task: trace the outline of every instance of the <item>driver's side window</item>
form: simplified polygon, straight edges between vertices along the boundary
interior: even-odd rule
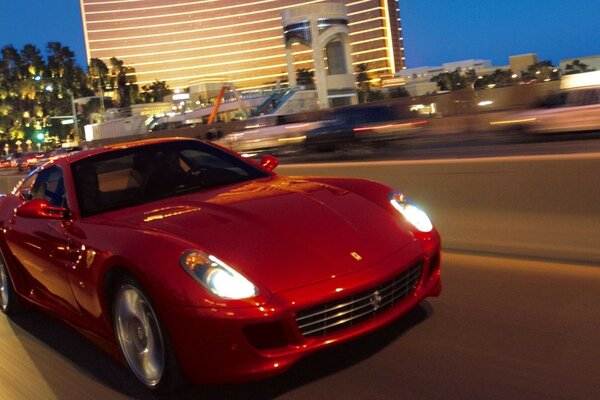
[[[38,174],[34,174],[29,176],[23,181],[21,185],[18,193],[14,192],[12,193],[16,195],[18,194],[24,200],[28,200],[32,199],[31,194],[32,187],[36,179]]]
[[[66,203],[65,190],[62,171],[57,167],[51,167],[40,172],[32,185],[30,192],[30,199],[46,199],[52,206],[59,207],[65,207]]]

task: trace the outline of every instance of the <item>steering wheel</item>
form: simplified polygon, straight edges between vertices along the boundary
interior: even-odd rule
[[[205,187],[207,183],[207,172],[211,170],[212,168],[205,165],[198,165],[192,167],[186,171],[185,175],[187,179],[187,183],[191,185],[199,185]]]

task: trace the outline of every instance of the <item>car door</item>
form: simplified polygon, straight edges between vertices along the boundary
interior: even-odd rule
[[[31,300],[58,312],[78,312],[78,307],[67,277],[67,270],[73,267],[77,254],[71,250],[70,242],[67,231],[69,221],[58,219],[25,217],[15,214],[7,225],[5,236],[8,245],[11,251],[26,271],[31,281],[32,288],[29,294]],[[57,165],[43,170],[27,180],[33,179],[33,183],[29,185],[23,185],[20,193],[23,203],[35,199],[45,199],[54,207],[67,207],[62,170]]]

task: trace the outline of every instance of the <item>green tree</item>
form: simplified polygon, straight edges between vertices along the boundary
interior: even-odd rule
[[[156,80],[156,81],[148,85],[143,86],[141,96],[144,100],[147,103],[162,102],[165,96],[172,94],[172,91],[166,83],[165,81],[160,81]]]
[[[564,74],[567,75],[580,73],[593,71],[596,69],[592,68],[589,68],[588,64],[583,63],[579,60],[575,60],[571,63],[567,63],[565,67],[565,71]]]
[[[61,42],[49,42],[47,46],[48,55],[47,62],[48,71],[51,78],[60,78],[66,80],[72,77],[75,66],[75,54],[66,46],[62,46]]]
[[[3,47],[1,51],[2,59],[0,66],[0,73],[7,79],[15,82],[21,78],[21,68],[20,70],[21,60],[20,55],[16,48],[12,45],[8,45]]]
[[[103,96],[104,90],[106,84],[109,80],[108,75],[108,68],[105,62],[98,58],[91,58],[90,63],[88,67],[88,82],[95,92],[99,93],[100,96]]]
[[[116,101],[119,107],[123,108],[129,106],[135,102],[135,99],[139,92],[139,90],[136,84],[137,79],[135,75],[135,69],[125,65],[124,61],[120,60],[113,56],[110,60],[110,78],[116,94]]]
[[[528,66],[526,71],[521,71],[522,80],[527,81],[538,81],[538,82],[550,80],[554,80],[559,78],[559,69],[552,65],[552,62],[548,60],[540,61]]]
[[[63,139],[73,130],[73,125],[62,125],[58,116],[71,115],[72,111],[71,99],[93,95],[96,88],[105,86],[111,79],[116,92],[117,99],[121,107],[127,106],[138,100],[139,96],[134,69],[125,65],[122,61],[115,58],[110,60],[110,67],[97,59],[90,60],[89,73],[76,64],[75,55],[70,49],[59,42],[48,42],[45,55],[34,45],[26,44],[20,51],[10,44],[0,49],[0,140],[28,139],[41,129],[48,130],[51,136]],[[86,112],[99,108],[99,101],[91,100],[85,110],[79,110],[77,114],[80,121]],[[168,90],[166,84],[162,82],[163,89],[155,88],[155,95],[162,99]]]
[[[88,67],[88,73],[90,77],[90,83],[94,83],[94,86],[104,86],[104,84],[108,78],[109,71],[108,67],[104,61],[100,59],[96,58],[91,58]]]
[[[459,67],[455,70],[450,72],[444,72],[434,76],[430,80],[431,82],[435,82],[439,88],[440,91],[447,91],[463,89],[469,86],[468,81],[465,76],[462,75]]]
[[[99,96],[102,101],[98,100],[97,104],[94,104],[94,107],[86,107],[86,111],[89,113],[98,111],[103,112],[105,108],[104,99],[104,95],[105,85],[108,80],[109,70],[105,62],[97,58],[91,58],[88,68],[88,82],[93,89],[97,96]],[[88,101],[88,106],[92,106],[91,105]]]
[[[40,49],[35,46],[30,44],[26,44],[21,51],[20,56],[21,73],[22,77],[36,79],[40,80],[44,73],[46,68],[46,65],[41,54]]]
[[[379,90],[370,90],[368,93],[367,97],[367,101],[370,102],[381,100],[385,99],[384,98],[384,94]]]
[[[482,89],[487,87],[490,85],[495,85],[496,87],[500,87],[509,86],[515,83],[513,76],[512,78],[513,72],[510,70],[504,70],[498,68],[494,72],[482,76],[475,81],[475,89]]]
[[[0,130],[2,130],[2,135],[12,139],[23,138],[23,123],[24,113],[22,95],[23,86],[22,88],[21,61],[20,54],[14,46],[10,45],[3,47],[1,51],[0,68]]]
[[[389,94],[390,98],[394,98],[409,97],[410,95],[406,88],[402,87],[395,87],[389,90]]]
[[[368,75],[368,66],[366,63],[362,63],[357,66],[357,73],[356,77],[357,91],[359,103],[364,103],[368,101],[368,97],[370,90],[371,92],[370,85],[370,79]]]
[[[86,74],[81,67],[77,66],[75,60],[75,54],[67,46],[63,46],[60,42],[49,42],[46,48],[47,52],[47,66],[44,83],[45,90],[44,107],[45,113],[47,116],[49,134],[63,140],[71,135],[73,127],[72,125],[62,125],[59,120],[53,117],[72,114],[72,110],[71,97],[76,98],[84,96],[88,96],[92,93],[87,86],[87,79]],[[81,125],[81,115],[77,115]]]

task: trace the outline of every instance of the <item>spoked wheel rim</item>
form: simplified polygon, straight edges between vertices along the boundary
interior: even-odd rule
[[[159,322],[148,300],[138,288],[132,285],[123,285],[116,296],[115,307],[115,320],[116,336],[127,363],[134,374],[143,384],[150,388],[154,388],[160,383],[165,367],[165,350],[164,343]]]
[[[0,306],[3,311],[7,310],[9,303],[9,297],[10,283],[7,271],[1,254],[0,255]]]

